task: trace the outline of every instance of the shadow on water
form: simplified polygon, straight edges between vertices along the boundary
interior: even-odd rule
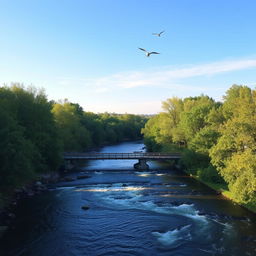
[[[194,255],[198,256],[209,255],[240,255],[256,255],[256,220],[255,215],[225,199],[204,185],[180,172],[171,169],[163,163],[151,162],[149,171],[133,171],[133,161],[113,160],[115,161],[90,161],[81,171],[91,177],[67,182],[59,182],[55,187],[43,194],[19,202],[15,212],[16,217],[11,227],[1,241],[1,255],[112,255]],[[112,146],[104,147],[100,152],[130,152],[142,150],[143,144],[128,142]],[[87,210],[83,210],[81,206],[86,206]],[[69,175],[78,175],[78,172]]]

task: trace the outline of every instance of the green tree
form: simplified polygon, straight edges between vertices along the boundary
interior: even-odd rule
[[[191,98],[186,98],[184,101],[184,110],[185,110],[181,115],[181,119],[178,127],[183,131],[185,139],[187,144],[191,141],[198,132],[207,125],[207,119],[208,115],[213,107],[215,106],[215,103],[213,99],[212,99],[207,96],[201,95],[203,96]]]
[[[73,104],[67,101],[57,103],[53,105],[52,112],[54,115],[55,121],[57,125],[61,139],[62,145],[64,151],[84,151],[91,146],[91,135],[89,131],[82,124],[83,112],[80,111],[80,107],[76,104]]]
[[[36,156],[32,143],[24,138],[24,129],[6,112],[0,111],[0,149],[0,160],[1,164],[0,171],[0,185],[2,189],[8,189],[16,186],[26,181],[34,175],[34,168],[33,163]]]
[[[238,201],[247,202],[251,200],[254,194],[253,187],[256,183],[255,179],[245,184],[245,181],[250,177],[254,177],[256,172],[255,165],[249,162],[254,159],[254,155],[256,151],[256,117],[255,92],[248,87],[235,85],[227,91],[227,92],[223,106],[223,113],[226,120],[220,128],[219,130],[221,135],[216,145],[213,146],[210,151],[211,161],[223,177],[228,184],[231,191]]]
[[[32,178],[38,173],[44,171],[54,170],[59,164],[60,159],[59,154],[60,154],[55,123],[51,111],[51,106],[42,90],[38,90],[32,87],[25,90],[21,84],[13,84],[12,86],[0,88],[0,150],[0,157],[1,161],[0,172],[0,183],[6,188],[22,184]]]

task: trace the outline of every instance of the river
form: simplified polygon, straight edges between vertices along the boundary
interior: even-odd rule
[[[99,160],[87,162],[81,169],[82,174],[87,174],[92,177],[85,179],[80,179],[70,182],[61,182],[47,192],[19,202],[15,211],[16,217],[11,229],[7,232],[1,241],[0,251],[1,255],[48,256],[70,255],[109,256],[135,255],[148,256],[166,255],[177,256],[217,256],[221,255],[230,256],[256,255],[256,216],[245,209],[232,203],[197,181],[181,172],[170,168],[167,163],[149,162],[150,170],[139,172],[133,169],[133,164],[137,161],[129,160]],[[103,147],[99,152],[128,152],[141,151],[144,145],[140,142],[127,142],[116,145]],[[88,211],[80,208],[84,205],[89,206]],[[71,176],[77,176],[79,173],[72,173]]]

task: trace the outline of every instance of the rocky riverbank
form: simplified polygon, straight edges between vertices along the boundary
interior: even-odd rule
[[[0,208],[0,239],[3,235],[5,231],[6,232],[11,225],[11,224],[16,217],[14,213],[15,208],[20,200],[26,198],[32,197],[36,195],[40,194],[48,190],[48,185],[54,183],[58,182],[60,180],[60,176],[58,172],[52,172],[54,173],[43,174],[39,176],[36,180],[26,185],[19,188],[13,189],[15,190],[7,194],[3,200],[3,203]]]
[[[65,171],[61,173],[56,172],[45,174],[40,175],[37,180],[30,183],[25,186],[16,189],[8,196],[4,199],[5,203],[0,209],[0,239],[6,231],[11,227],[13,221],[16,217],[14,213],[15,212],[15,208],[21,199],[29,198],[42,193],[49,190],[52,185],[58,182],[70,182],[74,181],[78,179],[85,179],[91,176],[86,175],[82,172],[74,176],[70,176],[70,172]]]

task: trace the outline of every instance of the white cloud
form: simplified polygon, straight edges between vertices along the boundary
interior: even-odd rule
[[[225,61],[221,61],[197,65],[191,65],[184,67],[169,67],[171,66],[160,67],[148,70],[140,71],[128,71],[95,78],[76,78],[68,77],[58,78],[59,85],[67,89],[69,88],[77,91],[77,88],[84,90],[88,93],[105,94],[105,93],[115,91],[119,89],[129,89],[141,87],[145,87],[166,88],[174,90],[177,95],[182,91],[183,96],[184,92],[197,93],[207,93],[212,88],[206,87],[194,86],[187,81],[183,81],[186,79],[196,77],[205,77],[214,76],[219,74],[252,68],[256,68],[256,58],[252,58],[248,59],[241,59]]]
[[[63,91],[69,91],[68,97],[71,101],[81,103],[87,111],[100,112],[114,112],[123,113],[127,112],[132,113],[156,113],[161,111],[161,101],[173,96],[183,97],[194,96],[204,93],[218,100],[222,99],[221,98],[232,82],[222,82],[207,78],[220,74],[242,70],[256,67],[256,58],[246,59],[224,61],[179,67],[160,67],[149,70],[139,71],[130,71],[113,74],[96,78],[85,78],[59,77],[58,82]],[[136,88],[140,87],[144,89],[137,92],[136,97],[132,97],[133,91],[125,92],[122,90]],[[199,77],[200,83],[191,83],[188,78]],[[250,83],[244,83],[249,85],[252,84],[253,79]],[[200,79],[205,77],[206,79]]]
[[[63,83],[68,81],[74,85],[77,84],[91,88],[96,92],[101,93],[114,89],[119,88],[125,89],[146,86],[153,86],[162,87],[178,84],[183,79],[202,76],[211,76],[223,73],[228,72],[247,69],[256,67],[256,59],[241,59],[239,60],[222,61],[216,62],[203,64],[179,68],[169,67],[160,67],[156,69],[152,70],[140,71],[135,71],[123,72],[97,78],[85,79],[81,79],[63,78],[59,83]]]

